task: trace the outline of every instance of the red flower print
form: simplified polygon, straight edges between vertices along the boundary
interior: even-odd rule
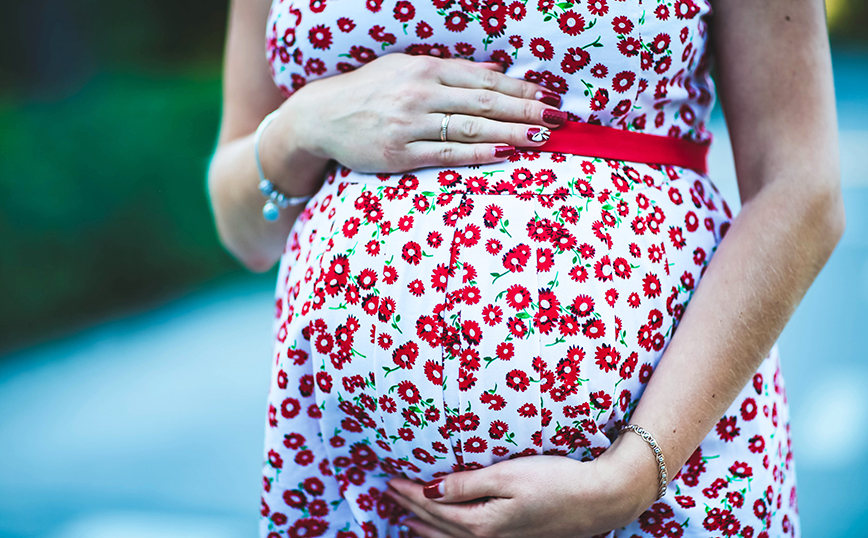
[[[747,478],[753,475],[753,472],[750,466],[744,462],[736,461],[733,465],[729,467],[729,471],[737,478]]]
[[[411,3],[405,0],[399,0],[396,4],[393,12],[395,19],[401,22],[407,22],[411,20],[415,17],[415,9]]]
[[[428,23],[424,21],[420,21],[416,26],[415,31],[416,35],[421,39],[427,39],[433,35],[433,29]]]
[[[598,391],[590,394],[590,401],[591,405],[598,409],[602,411],[608,410],[611,406],[612,400],[611,396],[603,391]]]
[[[529,291],[523,286],[519,284],[515,284],[506,290],[506,301],[509,306],[517,310],[524,310],[531,304],[531,296]]]
[[[530,384],[530,381],[526,373],[521,370],[515,369],[506,374],[506,383],[508,387],[516,391],[521,392],[526,391]]]
[[[352,46],[349,53],[352,58],[361,63],[367,63],[373,61],[377,57],[373,50],[365,47],[359,46]],[[369,4],[372,0],[368,0]]]
[[[397,393],[400,398],[412,405],[417,404],[421,399],[420,393],[415,384],[410,381],[406,380],[399,383]]]
[[[699,10],[698,6],[691,0],[677,0],[673,7],[676,17],[680,19],[690,19],[694,17],[698,14]]]
[[[573,74],[587,66],[590,62],[591,58],[589,53],[580,47],[572,47],[567,49],[561,63],[561,67],[564,72],[568,74]]]
[[[410,341],[396,348],[393,353],[393,361],[398,367],[406,369],[411,369],[419,355],[418,345],[414,342]]]
[[[514,345],[510,342],[502,342],[496,347],[496,352],[497,358],[501,360],[508,361],[514,356]]]
[[[318,25],[310,29],[308,36],[312,46],[316,49],[325,50],[329,49],[332,43],[332,34],[330,29],[324,25]]]
[[[283,499],[286,504],[287,505],[293,508],[300,509],[304,507],[307,503],[307,499],[303,492],[296,490],[286,490],[283,494]]]
[[[590,106],[591,110],[598,111],[603,110],[608,103],[609,98],[607,89],[602,88],[598,88],[591,100]]]
[[[537,409],[535,405],[531,403],[526,403],[517,409],[517,411],[520,417],[529,418],[537,415]]]
[[[588,5],[588,9],[591,14],[599,16],[603,16],[608,12],[608,8],[606,0],[589,0]]]
[[[530,248],[527,245],[521,244],[509,250],[503,257],[503,267],[512,272],[522,272],[530,258],[531,252]]]
[[[641,44],[639,40],[635,38],[631,37],[627,37],[619,42],[618,46],[618,50],[625,56],[629,57],[637,55],[641,49]]]
[[[613,371],[618,367],[621,357],[619,352],[608,344],[604,344],[597,347],[595,358],[596,359],[596,363],[602,371],[607,372]]]
[[[529,46],[532,54],[536,57],[541,60],[547,61],[552,59],[554,54],[554,50],[550,42],[543,38],[538,37],[531,39]]]
[[[504,5],[492,0],[487,8],[480,10],[480,24],[488,36],[495,37],[502,35],[506,27],[506,9]]]
[[[660,280],[654,273],[647,273],[643,280],[643,292],[646,298],[655,298],[661,295],[661,291]]]
[[[738,436],[740,435],[740,428],[736,426],[737,418],[734,416],[729,417],[723,416],[716,426],[716,431],[721,440],[726,442],[730,442]]]
[[[626,16],[616,16],[612,21],[612,24],[614,32],[622,35],[629,34],[632,30],[634,26],[632,21]]]
[[[474,436],[467,439],[464,445],[464,451],[468,453],[482,453],[487,449],[488,445],[487,441],[479,437]]]
[[[623,93],[631,88],[635,80],[635,73],[628,71],[623,71],[614,76],[612,84],[613,90],[619,93]]]
[[[507,11],[508,16],[514,20],[521,21],[526,15],[526,9],[525,5],[521,2],[517,1],[513,1],[509,6]]]
[[[741,409],[741,415],[743,420],[748,421],[752,420],[756,417],[757,411],[757,405],[754,398],[747,398],[742,402]]]
[[[456,32],[461,32],[466,29],[468,22],[467,16],[463,13],[459,11],[453,11],[447,15],[445,22],[445,26],[449,31]]]
[[[562,31],[567,34],[573,36],[577,35],[583,31],[585,27],[585,22],[583,17],[572,10],[564,11],[559,18],[559,26]]]

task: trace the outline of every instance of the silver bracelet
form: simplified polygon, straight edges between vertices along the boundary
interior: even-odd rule
[[[657,461],[659,469],[659,478],[660,484],[657,499],[658,500],[666,494],[668,482],[666,467],[662,451],[653,436],[643,428],[634,424],[629,424],[621,430],[621,433],[629,430],[637,434],[645,441],[649,444],[653,451]]]
[[[259,125],[255,133],[254,140],[254,150],[256,163],[260,180],[259,185],[259,190],[267,199],[262,209],[263,218],[267,221],[272,222],[278,220],[280,215],[280,210],[291,206],[304,204],[310,200],[313,196],[308,196],[290,197],[278,191],[273,183],[265,178],[260,159],[259,150],[260,141],[262,134],[271,121],[277,116],[278,110],[275,110],[266,116]]]

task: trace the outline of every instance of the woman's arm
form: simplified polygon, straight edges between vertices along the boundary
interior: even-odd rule
[[[830,54],[822,0],[723,0],[716,2],[711,33],[717,55],[721,101],[731,137],[743,207],[711,261],[631,420],[655,434],[674,475],[734,400],[763,360],[844,232],[844,213],[840,182],[836,115]]]
[[[286,238],[302,207],[287,208],[277,222],[265,222],[260,211],[265,201],[258,190],[259,180],[255,162],[253,132],[266,115],[279,107],[279,114],[262,134],[260,156],[265,175],[282,192],[294,197],[311,194],[318,188],[330,159],[361,172],[402,172],[426,166],[456,166],[503,161],[516,146],[534,147],[543,144],[528,138],[541,127],[555,128],[566,120],[566,113],[556,110],[561,98],[541,86],[505,76],[498,64],[388,54],[351,72],[313,81],[285,101],[273,82],[265,55],[265,32],[270,0],[234,0],[231,5],[224,71],[224,106],[218,146],[210,167],[208,186],[219,235],[227,249],[252,271],[267,271],[283,253]],[[448,126],[448,142],[439,141],[440,124],[446,113],[454,115]]]
[[[208,184],[211,203],[219,235],[225,247],[248,268],[254,271],[267,271],[280,256],[292,225],[301,210],[298,206],[285,209],[277,222],[266,222],[260,213],[265,200],[258,189],[258,174],[254,158],[253,134],[261,120],[285,101],[272,79],[265,53],[265,29],[271,0],[231,1],[224,65],[223,88],[223,109],[218,145],[209,169]],[[268,127],[270,137],[262,137],[261,160],[269,178],[285,192],[292,195],[304,195],[313,191],[325,170],[326,160],[307,155],[292,143],[299,138],[292,133],[293,123],[288,114],[281,114]],[[281,157],[271,142],[276,139],[285,140],[290,147]],[[279,160],[286,160],[287,166],[281,166]]]
[[[830,55],[822,0],[721,0],[715,3],[712,32],[719,70],[718,85],[732,141],[743,206],[710,263],[631,420],[653,433],[662,448],[671,476],[677,472],[745,386],[782,331],[792,313],[831,254],[844,230],[844,212],[839,180],[836,120]],[[397,501],[413,510],[422,520],[411,520],[410,525],[424,537],[469,536],[575,536],[583,536],[623,526],[655,501],[657,490],[657,466],[647,445],[637,435],[622,435],[605,454],[589,465],[563,460],[553,468],[552,457],[537,457],[499,463],[486,469],[448,475],[439,487],[444,496],[435,501],[424,498],[421,487],[401,479],[392,481]],[[451,504],[488,496],[509,498],[498,508],[497,503]]]

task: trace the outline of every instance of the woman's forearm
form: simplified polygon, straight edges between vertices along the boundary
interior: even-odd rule
[[[254,271],[265,271],[272,267],[284,250],[286,239],[294,222],[304,206],[292,206],[281,210],[278,222],[264,221],[262,210],[265,200],[258,188],[259,178],[254,155],[254,135],[252,134],[220,143],[211,163],[208,176],[208,189],[219,236],[225,247],[247,268]],[[312,155],[295,143],[298,138],[293,131],[292,111],[287,100],[279,114],[263,133],[260,145],[260,156],[264,172],[280,191],[292,196],[308,195],[315,191],[323,176],[328,160]]]
[[[779,170],[780,180],[770,182],[745,205],[720,244],[696,290],[674,335],[647,387],[631,420],[653,432],[663,449],[671,477],[677,472],[745,386],[782,331],[786,323],[841,237],[844,226],[843,204],[835,170],[793,169]],[[793,179],[793,174],[803,174],[804,180]]]

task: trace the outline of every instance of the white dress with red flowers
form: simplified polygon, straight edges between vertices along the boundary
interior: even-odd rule
[[[689,169],[522,150],[507,162],[489,166],[420,170],[410,174],[369,175],[336,166],[292,230],[281,262],[276,297],[276,336],[265,449],[261,535],[268,538],[327,536],[350,538],[397,536],[404,512],[383,496],[388,478],[398,474],[422,481],[516,457],[550,453],[588,461],[602,454],[629,419],[733,215],[708,177]],[[707,45],[708,0],[512,0],[275,0],[268,20],[267,49],[275,81],[288,97],[306,82],[355,69],[381,55],[393,52],[502,62],[510,76],[538,82],[560,94],[573,119],[633,131],[707,142],[706,122],[713,100]],[[631,524],[610,534],[619,537],[739,536],[745,538],[799,535],[794,470],[790,448],[789,417],[776,348],[671,484],[667,495]]]

